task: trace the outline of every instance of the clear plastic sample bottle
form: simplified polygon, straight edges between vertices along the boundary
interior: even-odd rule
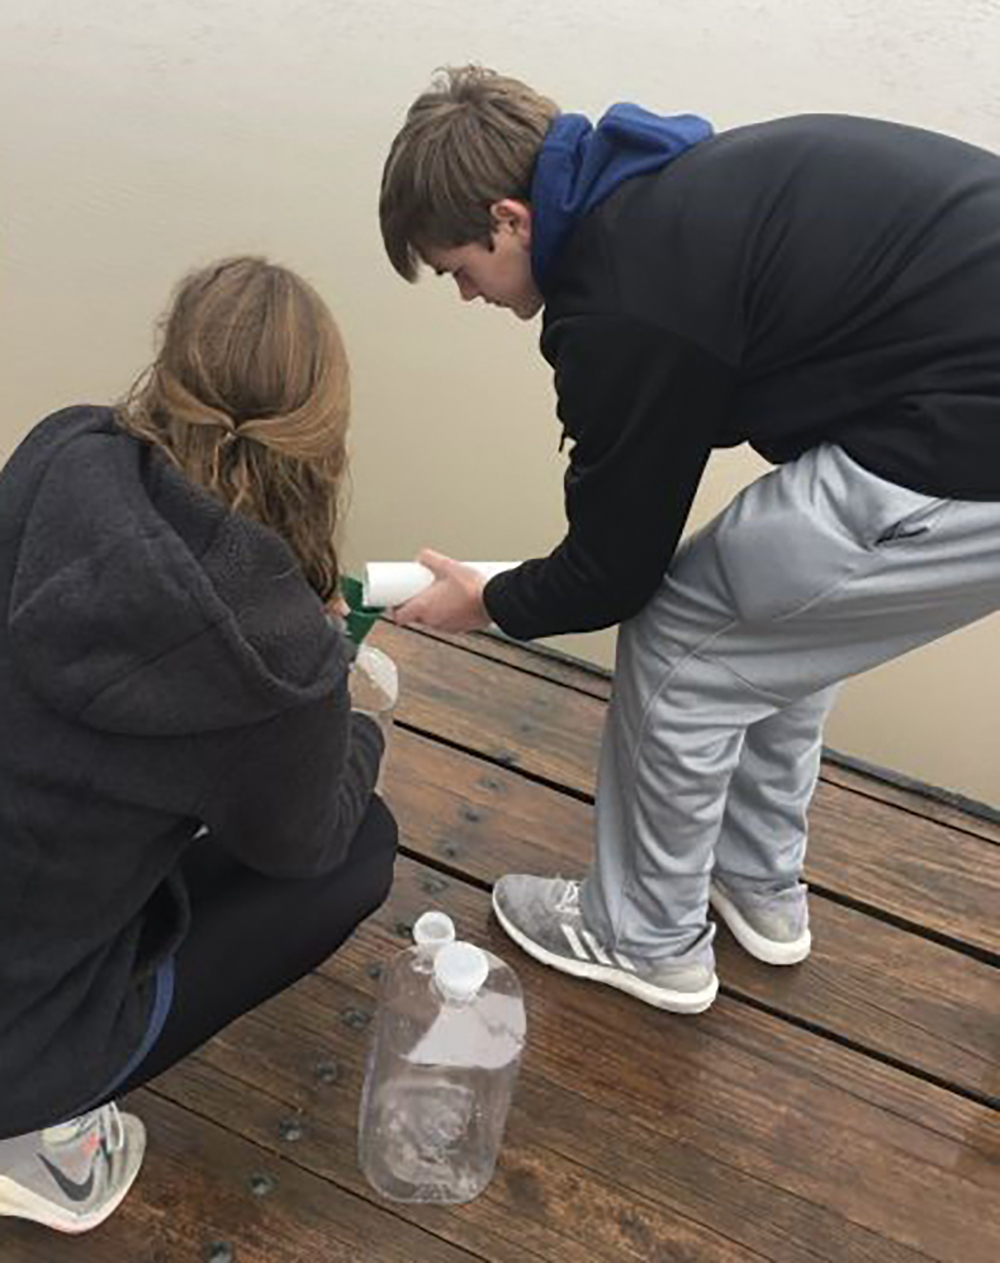
[[[525,1040],[525,1013],[521,989],[515,973],[496,956],[467,942],[445,942],[444,946],[417,945],[397,957],[384,974],[360,1112],[359,1161],[365,1176],[376,1190],[394,1201],[456,1203],[470,1201],[487,1187],[495,1168]]]
[[[390,656],[371,646],[362,644],[358,649],[349,674],[349,688],[352,708],[374,719],[382,732],[385,744],[379,777],[376,789],[382,790],[391,746],[394,713],[399,689],[397,668]]]

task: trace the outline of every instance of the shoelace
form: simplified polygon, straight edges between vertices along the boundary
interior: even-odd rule
[[[119,1109],[115,1103],[111,1102],[98,1112],[98,1129],[101,1143],[105,1153],[109,1156],[123,1148],[125,1143],[125,1132]]]
[[[564,889],[557,900],[555,906],[556,911],[560,913],[571,913],[579,910],[580,883],[575,881],[567,881]]]

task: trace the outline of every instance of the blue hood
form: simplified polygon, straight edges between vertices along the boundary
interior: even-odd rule
[[[538,158],[531,188],[532,230],[532,269],[535,281],[543,293],[546,274],[574,225],[628,178],[660,168],[714,132],[710,123],[696,115],[659,116],[629,102],[611,106],[594,128],[583,114],[559,114],[549,129]]]

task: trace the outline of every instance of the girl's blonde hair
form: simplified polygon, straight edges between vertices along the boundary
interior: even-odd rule
[[[161,350],[118,409],[118,421],[129,433],[158,447],[190,480],[218,496],[231,510],[244,512],[279,533],[299,559],[308,582],[324,601],[336,593],[339,574],[335,543],[340,486],[346,467],[346,436],[350,405],[348,361],[337,325],[317,291],[293,272],[258,257],[233,257],[188,275],[179,285],[164,323]]]

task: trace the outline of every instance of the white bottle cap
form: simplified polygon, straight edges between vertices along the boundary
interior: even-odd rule
[[[470,943],[459,941],[443,946],[434,959],[434,976],[437,986],[446,998],[457,1000],[468,1000],[474,997],[486,980],[489,972],[489,960],[481,949]]]
[[[413,940],[418,947],[439,947],[454,941],[456,932],[454,924],[450,917],[440,911],[429,911],[422,914],[413,926]]]

